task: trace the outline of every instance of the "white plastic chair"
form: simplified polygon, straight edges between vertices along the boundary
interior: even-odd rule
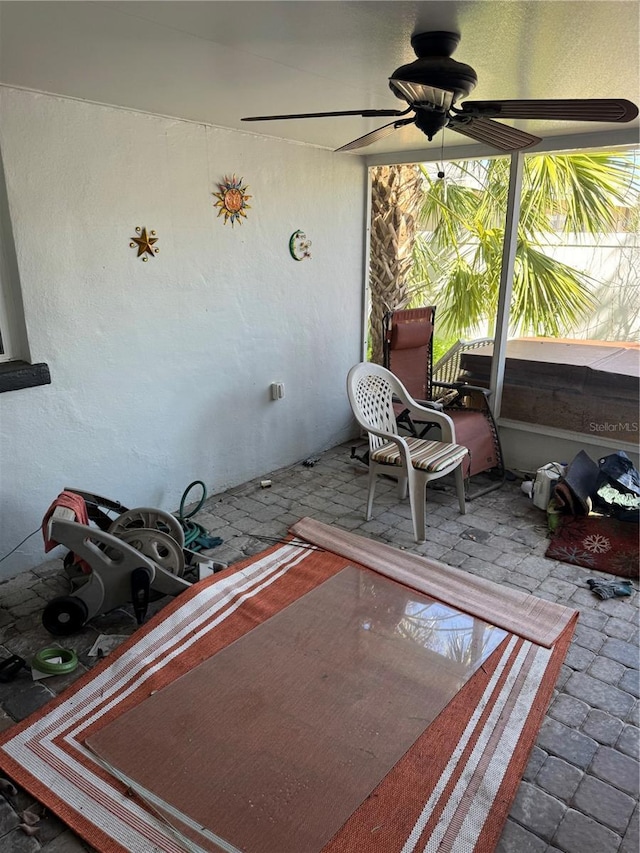
[[[404,386],[389,370],[376,364],[365,362],[352,366],[347,379],[347,391],[353,413],[360,426],[369,434],[369,485],[366,515],[368,521],[371,517],[377,475],[382,474],[398,476],[399,498],[405,498],[408,489],[415,539],[419,542],[425,541],[426,483],[454,471],[460,513],[465,515],[466,509],[463,473],[461,463],[468,452],[467,448],[455,443],[454,423],[446,414],[420,405],[409,395]],[[434,441],[399,435],[393,406],[394,398],[401,401],[413,417],[439,424],[444,441]]]

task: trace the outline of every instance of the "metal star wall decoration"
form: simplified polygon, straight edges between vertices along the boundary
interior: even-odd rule
[[[137,257],[142,256],[143,261],[148,261],[148,256],[153,257],[159,252],[159,248],[154,245],[157,242],[156,231],[152,229],[148,235],[146,227],[136,227],[135,230],[139,236],[131,238],[130,247],[138,247]]]
[[[212,194],[219,199],[214,206],[220,208],[218,216],[224,215],[224,225],[229,219],[233,227],[236,221],[242,225],[242,217],[246,218],[246,210],[251,208],[246,201],[253,197],[245,193],[249,186],[242,184],[243,178],[238,178],[235,174],[231,177],[225,176],[224,180],[218,184],[220,192]]]

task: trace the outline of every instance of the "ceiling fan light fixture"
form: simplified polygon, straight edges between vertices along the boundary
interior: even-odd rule
[[[446,112],[451,108],[454,102],[455,94],[453,91],[419,83],[395,79],[390,79],[390,85],[391,89],[397,96],[402,98],[414,106],[429,107],[435,108]]]

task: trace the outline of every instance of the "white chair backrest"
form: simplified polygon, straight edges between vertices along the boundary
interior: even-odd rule
[[[397,426],[393,406],[393,395],[406,398],[406,390],[395,376],[385,368],[372,363],[364,362],[351,367],[347,380],[347,387],[350,404],[357,421],[364,429],[373,428],[387,433],[398,434]],[[385,443],[385,438],[368,433],[371,451],[376,449]]]

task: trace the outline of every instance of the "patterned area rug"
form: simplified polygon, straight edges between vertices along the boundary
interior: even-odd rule
[[[280,853],[259,839],[248,847],[199,824],[164,798],[102,762],[90,745],[164,691],[190,682],[182,676],[226,653],[236,643],[339,575],[352,566],[374,579],[387,572],[410,602],[416,588],[430,585],[443,594],[433,597],[450,606],[457,597],[460,611],[492,611],[512,623],[514,607],[523,633],[500,626],[505,636],[415,740],[320,847],[304,853],[411,853],[460,850],[466,853],[493,853],[536,737],[573,632],[577,612],[500,586],[429,560],[417,557],[365,540],[306,519],[310,535],[334,539],[336,548],[349,551],[349,557],[297,539],[277,546],[192,587],[169,604],[115,652],[44,709],[1,735],[0,768],[50,809],[101,853],[201,853],[205,851]],[[172,738],[167,736],[152,759],[161,761],[164,776],[180,783],[173,770]],[[322,770],[331,779],[330,754],[296,751],[311,772]],[[278,767],[287,801],[293,806],[305,780]],[[195,695],[181,697],[187,709],[202,724],[209,706]],[[254,740],[259,758],[270,744],[256,741],[251,719],[247,728],[234,733],[238,742]],[[244,805],[247,818],[273,822],[274,815],[248,800]],[[374,623],[369,617],[357,620],[358,643],[367,645]],[[416,609],[403,607],[397,618],[404,631],[415,623]],[[295,644],[295,652],[316,655],[312,633]],[[425,703],[432,700],[433,680],[424,674]],[[215,803],[216,786],[195,794]],[[356,730],[347,742],[357,747],[361,733]],[[478,645],[477,631],[469,631],[469,642]],[[212,737],[216,732],[217,718],[209,718]],[[541,642],[524,638],[541,631]],[[441,662],[439,652],[431,650],[437,668]],[[377,743],[376,753],[384,752],[385,744]],[[262,668],[269,674],[269,659]],[[337,750],[338,762],[346,755]]]
[[[575,565],[627,578],[638,578],[640,574],[639,567],[638,523],[623,522],[613,518],[588,516],[586,517],[563,517],[557,530],[553,533],[550,544],[546,552],[547,557]]]

